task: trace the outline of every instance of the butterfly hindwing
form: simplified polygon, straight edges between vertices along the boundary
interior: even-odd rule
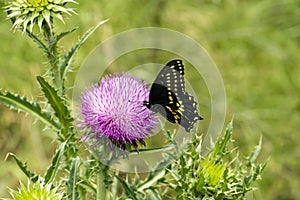
[[[181,103],[182,111],[183,109],[182,115],[181,122],[180,120],[180,125],[184,127],[187,132],[190,132],[196,122],[203,119],[201,116],[199,116],[197,109],[197,104],[193,96],[186,92],[181,95],[180,94],[180,98],[179,102]]]
[[[184,72],[184,66],[181,60],[172,60],[166,64],[166,65],[159,73],[151,87],[150,92],[149,98],[149,102],[143,103],[149,108],[154,105],[153,111],[162,114],[169,121],[173,123],[177,123],[184,127],[187,132],[190,132],[194,125],[197,121],[202,119],[199,115],[197,109],[197,104],[193,96],[192,96],[185,91]]]

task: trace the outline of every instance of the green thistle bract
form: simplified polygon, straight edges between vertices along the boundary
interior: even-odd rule
[[[29,32],[32,32],[33,27],[36,23],[41,30],[45,22],[52,31],[52,21],[54,17],[60,20],[64,23],[62,14],[66,13],[66,14],[70,15],[76,12],[71,8],[66,8],[65,5],[67,3],[78,3],[73,0],[17,0],[11,2],[5,7],[8,14],[8,18],[12,20],[13,24],[12,28],[15,30],[20,28],[24,33],[29,26]]]
[[[198,176],[201,177],[200,179],[202,180],[202,178],[204,179],[204,183],[208,185],[209,186],[214,187],[221,181],[223,181],[223,176],[227,166],[224,164],[215,160],[211,160],[207,157],[206,157],[203,162],[200,163],[199,172]]]
[[[61,200],[62,196],[62,194],[57,193],[57,188],[53,188],[52,185],[53,184],[44,184],[39,181],[38,181],[35,183],[30,182],[30,180],[28,180],[27,186],[20,182],[20,187],[18,191],[12,190],[11,188],[10,193],[12,200]]]

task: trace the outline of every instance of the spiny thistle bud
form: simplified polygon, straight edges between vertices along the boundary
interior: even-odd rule
[[[20,188],[16,191],[11,189],[10,192],[10,194],[13,200],[33,200],[37,199],[42,200],[61,200],[61,199],[63,195],[58,193],[57,190],[57,188],[53,188],[52,185],[53,184],[43,184],[42,182],[38,181],[36,183],[32,183],[29,179],[26,187],[23,183],[20,183]]]
[[[223,164],[221,161],[217,161],[206,157],[200,164],[198,171],[198,174],[197,174],[199,178],[197,183],[196,186],[197,188],[195,189],[201,191],[203,186],[204,185],[214,188],[218,184],[223,181],[224,177],[224,173],[227,167],[226,163]]]
[[[47,25],[51,31],[52,27],[53,18],[56,18],[60,20],[64,23],[62,14],[67,13],[65,14],[71,15],[72,13],[76,14],[72,8],[66,8],[66,3],[78,3],[73,0],[16,0],[11,2],[5,7],[8,14],[8,18],[12,20],[13,24],[12,28],[15,30],[20,29],[25,32],[29,26],[29,32],[32,32],[34,25],[37,24],[41,31],[43,26],[43,25]]]

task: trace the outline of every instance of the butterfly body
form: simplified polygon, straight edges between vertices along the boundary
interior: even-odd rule
[[[185,91],[184,72],[184,66],[181,60],[173,60],[168,62],[164,68],[160,72],[152,85],[150,90],[149,101],[144,101],[144,105],[155,112],[159,113],[163,116],[169,121],[173,123],[177,123],[184,127],[187,132],[190,132],[196,122],[197,121],[203,119],[199,115],[197,111],[197,104],[193,97]]]

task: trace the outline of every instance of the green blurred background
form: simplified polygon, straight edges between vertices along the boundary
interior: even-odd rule
[[[208,52],[219,68],[223,78],[227,95],[227,123],[234,115],[234,138],[242,154],[248,153],[262,136],[263,142],[261,161],[269,159],[267,167],[263,174],[263,179],[257,183],[258,190],[253,194],[253,199],[282,199],[286,200],[299,199],[300,193],[300,150],[299,146],[300,106],[300,0],[264,0],[260,1],[224,0],[207,1],[201,0],[175,0],[171,1],[155,0],[150,1],[146,0],[109,0],[87,1],[80,0],[78,5],[72,5],[78,14],[71,17],[67,16],[66,25],[57,22],[57,29],[61,31],[70,29],[75,26],[79,26],[78,30],[70,36],[64,39],[62,45],[67,49],[90,27],[103,19],[110,18],[111,20],[94,34],[81,49],[73,66],[78,67],[91,50],[100,42],[116,33],[138,27],[152,26],[172,29],[188,35],[200,43]],[[36,122],[29,116],[12,111],[0,103],[0,197],[8,196],[7,187],[16,187],[20,176],[24,181],[24,176],[12,160],[4,161],[6,154],[11,151],[16,154],[23,160],[28,162],[29,168],[42,173],[50,163],[50,159],[56,145],[52,142],[55,134],[47,130],[41,131],[42,125]],[[41,93],[35,79],[36,75],[44,73],[47,67],[42,51],[37,49],[34,43],[20,33],[13,33],[10,29],[11,25],[2,7],[0,13],[0,67],[0,88],[23,94],[40,100]],[[73,83],[71,78],[69,84]],[[4,5],[2,0],[1,7]]]

